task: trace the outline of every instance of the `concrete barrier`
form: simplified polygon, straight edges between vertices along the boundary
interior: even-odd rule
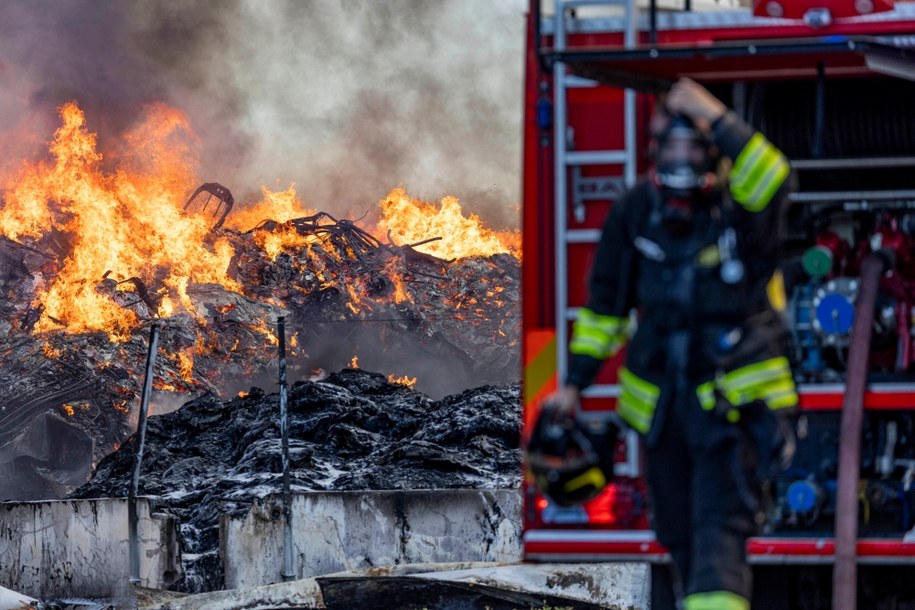
[[[128,553],[128,520],[126,499],[101,499],[97,500],[72,500],[19,503],[0,503],[0,584],[37,598],[60,597],[86,597],[105,598],[118,597],[128,590],[129,576]],[[174,521],[170,516],[150,514],[150,501],[144,498],[138,502],[140,549],[140,585],[163,589],[180,575],[179,545]]]
[[[337,574],[338,578],[362,580],[354,585],[368,595],[382,587],[386,576],[434,581],[437,587],[485,587],[636,609],[647,608],[648,567],[643,564],[523,565],[521,561],[521,496],[517,490],[416,490],[408,491],[312,492],[293,496],[292,513],[294,573],[300,581],[266,586],[280,581],[283,567],[283,511],[280,497],[272,496],[256,502],[243,516],[223,515],[220,520],[220,556],[224,569],[226,590],[166,602],[160,607],[234,610],[291,605],[323,607],[315,577]],[[127,536],[127,503],[125,499],[0,503],[0,584],[36,598],[73,597],[118,599],[130,595]],[[142,499],[139,506],[141,547],[141,587],[165,589],[181,575],[181,557],[174,518],[150,512],[155,499]],[[473,562],[519,565],[480,565]]]
[[[411,490],[393,491],[317,492],[296,494],[292,501],[293,569],[298,579],[367,567],[400,564],[455,562],[516,562],[521,560],[521,496],[516,490]],[[272,496],[256,503],[245,517],[223,516],[220,524],[221,556],[225,570],[226,588],[254,587],[279,582],[283,567],[283,523],[281,497]]]

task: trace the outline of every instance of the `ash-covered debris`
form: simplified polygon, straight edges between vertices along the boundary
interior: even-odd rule
[[[213,234],[229,241],[235,253],[229,270],[238,291],[216,284],[189,283],[178,311],[158,318],[155,309],[170,292],[157,278],[119,277],[116,270],[98,278],[94,289],[136,316],[137,327],[117,327],[117,341],[104,332],[73,331],[63,327],[37,332],[39,320],[52,327],[63,322],[47,317],[37,297],[63,269],[73,236],[57,231],[21,243],[0,236],[0,468],[5,480],[0,500],[50,499],[72,490],[92,465],[120,445],[129,433],[142,382],[149,324],[156,320],[162,327],[153,383],[152,414],[203,394],[227,397],[252,385],[270,383],[276,376],[275,320],[281,315],[287,317],[289,378],[304,377],[316,370],[338,370],[357,356],[362,367],[416,380],[418,388],[435,397],[482,385],[511,383],[518,378],[520,331],[518,315],[520,262],[511,254],[446,260],[421,253],[411,246],[383,243],[352,222],[320,214],[282,224],[269,221],[246,233],[221,228]],[[64,471],[52,456],[27,448],[33,420],[43,413],[52,413],[56,430],[73,429],[63,437],[79,440]],[[413,447],[404,456],[421,455],[421,448]],[[79,430],[93,441],[89,451]],[[345,437],[344,427],[334,433]]]
[[[297,382],[289,391],[289,424],[292,491],[472,488],[483,489],[516,488],[520,483],[520,391],[518,385],[480,387],[438,400],[388,380],[382,375],[355,369],[345,369],[321,381]],[[222,586],[222,575],[217,556],[219,514],[245,512],[254,498],[280,492],[282,475],[278,396],[253,388],[248,395],[223,402],[211,395],[193,400],[174,412],[150,418],[139,493],[161,497],[160,510],[175,514],[181,522],[186,579],[177,588],[190,591],[213,590]],[[120,450],[102,460],[92,479],[73,494],[74,498],[126,497],[132,469],[136,437],[131,437]]]
[[[125,342],[114,343],[103,333],[71,334],[61,330],[34,335],[20,334],[0,338],[0,473],[5,483],[0,490],[0,501],[48,499],[59,498],[86,481],[94,464],[120,446],[135,423],[130,411],[140,393],[147,350],[147,331],[142,327]],[[204,285],[189,287],[189,295],[203,313],[199,318],[186,313],[164,319],[153,387],[153,411],[194,394],[218,392],[219,387],[231,380],[248,378],[256,369],[272,366],[275,359],[273,349],[253,323],[244,318],[243,297],[218,286]],[[254,302],[246,307],[264,316],[284,311],[265,303]],[[230,303],[228,314],[219,311],[219,304]],[[197,345],[207,345],[198,355]]]

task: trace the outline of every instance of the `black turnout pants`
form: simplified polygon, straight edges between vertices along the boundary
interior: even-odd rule
[[[756,533],[761,493],[755,479],[751,444],[739,425],[729,422],[718,412],[702,410],[694,391],[678,391],[676,396],[669,396],[663,420],[656,422],[661,427],[650,446],[646,446],[647,480],[652,498],[653,526],[660,542],[668,548],[672,556],[675,594],[678,599],[697,592],[727,591],[751,599],[752,575],[746,560],[745,545],[747,538]]]

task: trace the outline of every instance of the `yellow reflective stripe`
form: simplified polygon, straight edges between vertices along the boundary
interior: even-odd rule
[[[742,367],[726,374],[718,379],[718,385],[722,388],[736,388],[740,386],[746,386],[787,376],[791,376],[790,367],[786,357],[780,356]]]
[[[660,393],[660,388],[653,384],[636,376],[625,367],[621,367],[619,371],[619,378],[624,390],[629,392],[643,401],[653,405],[657,400]]]
[[[621,317],[598,314],[587,308],[581,308],[578,312],[576,322],[593,329],[599,330],[607,334],[615,334],[625,332],[628,326],[629,321],[629,317]]]
[[[603,340],[609,336],[611,336],[611,334],[599,328],[592,327],[582,324],[576,324],[575,329],[579,336]]]
[[[768,407],[773,410],[792,407],[798,404],[799,400],[793,380],[789,381],[769,389],[760,395],[760,398],[765,401]]]
[[[766,400],[767,392],[766,387],[771,384],[764,383],[754,386],[721,390],[727,400],[734,406],[740,406],[758,399]],[[791,383],[791,380],[786,380],[786,383]]]
[[[609,351],[611,342],[608,336],[597,333],[589,329],[574,328],[573,335],[570,345],[570,352],[574,354],[582,354],[594,357],[600,359],[604,359]]]
[[[596,359],[603,360],[606,358],[607,349],[605,344],[600,344],[596,345],[580,338],[575,338],[570,345],[570,353],[577,355],[583,355],[592,357]]]
[[[632,427],[639,432],[645,434],[649,430],[660,391],[659,387],[634,375],[626,367],[621,367],[619,371],[619,379],[622,390],[618,403],[618,414]]]
[[[756,377],[749,377],[740,381],[718,381],[718,388],[726,394],[758,394],[767,387],[776,385],[782,383],[791,383],[791,374],[782,374],[780,375],[760,375]]]
[[[791,408],[797,406],[799,402],[799,398],[795,390],[789,393],[785,393],[783,396],[775,397],[771,397],[765,401],[769,409],[773,411],[783,409]]]
[[[758,400],[764,401],[770,409],[775,409],[793,406],[799,402],[793,380],[786,380],[773,387],[768,387],[770,384],[759,387],[725,393],[725,397],[732,405],[739,406]]]
[[[573,333],[569,348],[572,354],[584,355],[600,359],[606,359],[617,353],[626,341],[629,322],[628,318],[600,315],[586,308],[581,308],[573,326]]]
[[[760,133],[756,133],[738,155],[730,177],[730,189],[735,200],[750,211],[757,212],[764,209],[790,173],[790,166],[779,150],[770,143]]]
[[[647,434],[650,428],[652,419],[652,415],[646,415],[635,410],[626,403],[621,396],[618,406],[617,412],[622,419],[630,426],[638,432],[643,434]]]
[[[570,352],[574,354],[586,355],[601,359],[605,359],[610,357],[617,353],[624,343],[624,341],[602,336],[598,337],[588,336],[579,333],[574,335],[570,345]]]
[[[768,168],[772,166],[777,159],[778,151],[760,136],[752,155],[746,162],[741,165],[740,171],[732,175],[732,190],[746,196],[752,189],[751,185],[755,185]]]
[[[764,152],[766,148],[766,141],[764,137],[761,133],[755,133],[740,152],[734,162],[730,177],[731,183],[734,184],[743,185],[751,168],[755,166],[759,158]]]
[[[735,188],[744,193],[753,188],[778,159],[779,154],[778,149],[767,142],[765,138],[760,135],[758,140],[756,140],[756,147],[751,158],[748,158],[747,162],[743,163],[733,180],[735,180]]]
[[[588,485],[592,485],[599,490],[606,486],[607,481],[603,473],[600,468],[593,467],[563,484],[563,489],[568,492],[572,492]]]
[[[643,400],[633,395],[633,393],[624,388],[620,396],[620,403],[624,404],[630,410],[650,417],[653,413],[654,409],[654,403]]]
[[[729,591],[713,591],[709,592],[696,593],[688,596],[684,599],[684,610],[750,610],[750,602],[745,598]]]
[[[798,401],[794,380],[786,357],[776,357],[735,370],[717,379],[716,384],[731,404],[738,406],[757,400],[763,400],[771,410],[795,406]]]
[[[699,385],[696,389],[697,396],[702,409],[708,411],[713,409],[715,405],[714,386],[714,381],[709,381]]]
[[[759,394],[761,397],[774,396],[781,393],[793,391],[795,388],[793,379],[789,378],[785,378],[771,383],[760,386],[760,390]]]
[[[790,167],[785,157],[779,156],[775,165],[769,169],[756,185],[754,190],[743,204],[746,209],[753,212],[757,212],[763,210],[769,203],[776,192],[786,179],[790,172]]]

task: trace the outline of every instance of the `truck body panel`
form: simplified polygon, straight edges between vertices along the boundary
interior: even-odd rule
[[[701,81],[788,154],[800,184],[787,205],[786,260],[799,260],[813,246],[827,247],[824,234],[840,235],[847,249],[829,251],[844,261],[842,269],[823,277],[804,277],[789,287],[789,316],[802,415],[808,432],[797,472],[787,474],[775,489],[782,522],[748,544],[750,561],[759,564],[829,564],[834,548],[828,504],[834,492],[830,461],[838,446],[838,424],[845,391],[842,359],[847,353],[847,333],[831,333],[815,327],[827,296],[853,304],[855,267],[876,238],[908,250],[913,243],[915,192],[906,185],[915,163],[915,133],[901,103],[915,92],[915,3],[897,2],[892,10],[849,19],[836,1],[815,3],[833,8],[836,18],[826,26],[814,27],[803,19],[767,19],[746,8],[706,12],[678,10],[630,18],[636,3],[626,3],[624,14],[585,16],[573,12],[585,3],[555,3],[562,16],[543,17],[535,0],[530,10],[526,64],[523,175],[523,235],[524,419],[527,431],[537,414],[540,401],[563,380],[570,327],[587,294],[587,273],[606,213],[633,180],[648,170],[647,127],[655,93],[683,75]],[[906,535],[915,523],[915,495],[910,497],[915,461],[915,373],[911,360],[915,300],[907,296],[915,278],[910,262],[903,262],[881,283],[886,334],[874,340],[865,408],[861,539],[858,544],[859,563],[907,565],[915,561],[915,544]],[[603,495],[582,507],[554,508],[525,481],[524,554],[533,561],[669,560],[648,526],[648,495],[642,479],[637,440],[631,432],[618,446],[617,476]],[[583,399],[582,416],[600,417],[615,407],[618,356],[606,365]],[[799,515],[787,490],[799,491],[807,479],[819,498],[817,514]],[[635,133],[634,146],[627,147],[627,126]]]

